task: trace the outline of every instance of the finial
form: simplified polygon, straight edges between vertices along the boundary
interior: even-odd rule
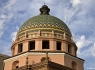
[[[48,52],[46,52],[46,60],[49,61],[48,54]]]
[[[32,64],[35,64],[35,61],[33,59]]]
[[[26,70],[28,69],[28,57],[26,57]]]
[[[39,9],[41,13],[39,14],[42,15],[49,15],[50,10],[47,5],[46,6],[44,2],[44,5]]]
[[[26,57],[26,65],[28,65],[28,57]]]
[[[66,33],[64,33],[64,39],[66,39]]]

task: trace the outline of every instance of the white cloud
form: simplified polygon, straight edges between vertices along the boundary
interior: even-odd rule
[[[94,44],[91,48],[91,52],[94,57],[95,55],[95,42]]]
[[[11,9],[12,5],[17,1],[15,0],[9,0],[6,5],[2,8],[0,8],[1,12],[0,10],[0,38],[2,36],[4,32],[3,28],[6,24],[4,23],[7,22],[8,23],[13,16],[13,12],[12,14]],[[7,15],[3,14],[7,12],[8,14]]]
[[[70,0],[73,6],[74,7],[75,7],[80,4],[81,4],[81,0]]]
[[[80,49],[88,45],[90,42],[87,40],[86,39],[84,35],[80,36],[77,42],[76,43],[76,44],[78,47]]]
[[[76,52],[78,53],[78,57],[82,58],[86,58],[85,59],[92,56],[90,48],[92,47],[87,48],[89,49],[84,49],[86,50],[79,52],[81,51]]]
[[[6,17],[6,15],[2,14],[1,14],[0,18],[3,19],[7,18]]]
[[[12,37],[12,41],[15,41],[16,36],[17,32],[12,32],[11,37]]]
[[[80,52],[82,48],[83,49],[85,47],[89,46],[92,42],[88,40],[85,36],[85,35],[78,36],[76,35],[77,36],[73,35],[75,36],[74,39],[76,42],[77,48],[78,46],[78,52],[77,50],[78,56],[84,55],[82,54],[89,52],[89,50],[85,50],[85,52],[83,51],[82,53]]]
[[[2,30],[3,26],[4,20],[0,20],[0,30]]]
[[[6,10],[11,11],[12,6],[16,3],[17,0],[9,0],[5,6],[4,5],[4,9],[8,9]]]
[[[5,19],[2,18],[6,18],[5,17],[3,14],[0,18],[1,19],[0,22],[0,38],[3,34],[3,30]]]
[[[85,59],[89,57],[95,56],[95,38],[94,40],[95,34],[94,34],[89,37],[84,36],[86,35],[80,35],[80,36],[74,33],[73,32],[74,41],[75,41],[78,48],[77,54],[78,52],[78,57],[82,58],[86,58]]]
[[[8,16],[7,16],[3,14],[1,14],[0,19],[0,37],[3,35],[4,31],[3,30],[5,29],[3,29],[6,21],[7,23],[12,17],[13,16],[9,14]]]
[[[61,16],[61,18],[62,18],[65,23],[66,21],[66,24],[71,24],[71,22],[75,15],[76,17],[77,13],[80,9],[81,5],[81,1],[79,0],[70,0],[70,2],[67,1],[65,4],[64,1],[59,3],[56,7],[58,7],[58,9],[54,12],[58,12],[55,14],[59,14],[56,16]],[[64,2],[64,6],[63,4]],[[55,9],[54,8],[54,10],[55,10]]]
[[[65,12],[64,18],[64,22],[69,23],[72,18],[76,13],[78,10],[78,8],[74,8],[68,9],[69,8],[64,8],[64,14]]]
[[[15,27],[16,30],[13,32],[11,34],[12,41],[15,41],[17,33],[18,29],[19,30],[18,26]]]

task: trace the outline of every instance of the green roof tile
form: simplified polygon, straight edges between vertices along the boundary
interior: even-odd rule
[[[36,29],[37,28],[53,28],[61,30],[63,30],[69,34],[71,35],[71,33],[69,29],[65,23],[61,20],[60,19],[50,15],[38,15],[36,16],[35,16],[29,19],[25,22],[24,23],[20,28],[18,33],[19,33],[26,30],[34,28]]]

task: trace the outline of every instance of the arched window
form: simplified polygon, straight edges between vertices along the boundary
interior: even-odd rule
[[[12,65],[12,69],[16,69],[19,68],[19,61],[14,61]]]
[[[30,41],[29,44],[29,50],[35,50],[35,41]]]
[[[56,48],[57,50],[61,50],[61,42],[57,41],[56,44]]]
[[[75,70],[77,70],[77,63],[73,61],[72,62],[72,68]]]
[[[22,52],[23,50],[23,44],[21,43],[22,44],[18,44],[18,53]]]
[[[42,43],[42,49],[49,49],[49,41],[47,40],[43,40]]]

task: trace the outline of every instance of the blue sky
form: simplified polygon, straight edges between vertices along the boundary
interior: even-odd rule
[[[25,21],[31,17],[35,16],[40,14],[39,9],[44,3],[45,2],[49,7],[51,9],[50,14],[59,18],[65,22],[67,24],[71,31],[73,36],[74,40],[76,43],[78,47],[78,57],[83,58],[85,60],[84,67],[85,65],[85,70],[91,70],[90,68],[95,68],[95,7],[95,0],[0,0],[0,53],[5,54],[11,55],[11,51],[10,48],[13,40],[15,40],[15,37],[17,32],[20,27]],[[93,70],[95,69],[91,69]]]

